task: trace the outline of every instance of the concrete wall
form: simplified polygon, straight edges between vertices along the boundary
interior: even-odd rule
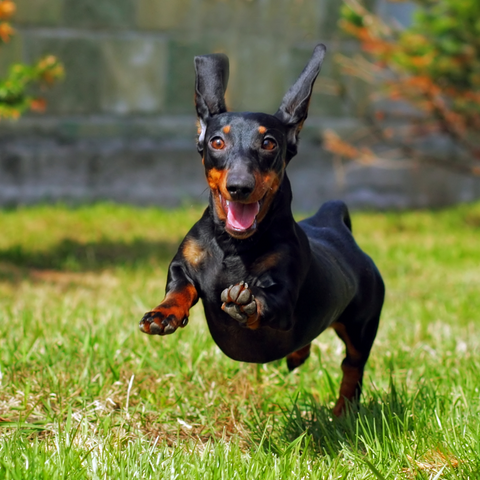
[[[17,34],[12,43],[0,50],[0,76],[12,61],[31,62],[43,54],[54,53],[65,65],[67,74],[64,82],[43,95],[49,100],[46,115],[29,114],[16,122],[1,122],[0,127],[0,205],[58,200],[85,201],[107,199],[144,204],[174,205],[186,201],[205,201],[203,174],[194,143],[196,129],[193,103],[194,55],[213,52],[225,52],[230,56],[231,70],[227,101],[231,109],[275,112],[285,92],[302,69],[316,43],[324,42],[329,50],[321,78],[334,75],[334,52],[352,53],[357,46],[339,33],[337,22],[341,2],[335,0],[17,0],[18,12],[14,20]],[[357,125],[337,98],[329,95],[320,77],[315,89],[298,159],[291,166],[296,208],[312,209],[329,197],[344,197],[356,207],[409,207],[469,200],[480,196],[479,182],[430,171],[400,171],[352,170],[340,184],[328,154],[321,150],[321,134],[324,129],[334,127],[341,133],[353,131]],[[383,2],[380,6],[386,13],[399,5]],[[366,94],[358,84],[355,94],[360,98]],[[400,13],[409,13],[407,5]]]

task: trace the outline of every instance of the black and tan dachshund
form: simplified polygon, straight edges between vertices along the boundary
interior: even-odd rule
[[[350,218],[346,205],[339,201],[326,202],[314,216],[296,223],[291,212],[292,191],[286,172],[287,165],[297,152],[299,133],[306,118],[313,85],[320,70],[326,48],[319,44],[299,78],[286,94],[276,114],[227,112],[224,96],[229,74],[228,58],[222,53],[195,57],[196,79],[195,103],[199,121],[198,151],[201,155],[210,191],[209,205],[201,218],[187,234],[169,268],[165,300],[141,319],[140,329],[147,334],[168,335],[187,325],[190,308],[201,298],[212,338],[226,355],[238,361],[264,363],[286,357],[290,371],[302,364],[309,356],[311,342],[328,327],[332,327],[346,345],[346,355],[342,364],[343,376],[339,397],[333,412],[337,416],[344,413],[347,403],[358,399],[361,392],[363,373],[376,334],[384,298],[384,283],[372,260],[360,250],[352,235]]]

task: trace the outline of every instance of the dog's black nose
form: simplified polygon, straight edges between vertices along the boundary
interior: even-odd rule
[[[246,173],[234,172],[230,172],[227,178],[226,188],[233,200],[241,201],[243,200],[247,200],[250,195],[253,191],[255,187],[255,179],[253,175]]]

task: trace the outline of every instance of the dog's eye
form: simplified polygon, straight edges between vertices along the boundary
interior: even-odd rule
[[[269,151],[273,150],[276,148],[277,144],[273,139],[269,138],[265,138],[262,143],[262,149]]]
[[[225,147],[225,143],[223,139],[219,137],[214,137],[210,142],[211,145],[213,149],[220,150],[224,149]]]

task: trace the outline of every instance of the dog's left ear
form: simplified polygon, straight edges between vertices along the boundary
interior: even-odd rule
[[[275,114],[288,128],[288,143],[287,148],[290,158],[297,154],[298,135],[308,114],[308,109],[314,83],[320,71],[326,51],[325,45],[320,44],[315,47],[311,58],[295,83],[290,88],[284,97],[281,106]]]
[[[227,111],[224,95],[227,87],[229,72],[229,61],[227,56],[223,54],[211,54],[209,55],[196,56],[194,60],[195,64],[196,77],[195,90],[195,104],[198,117],[200,124],[198,143],[199,152],[201,150],[208,119],[213,116]]]

